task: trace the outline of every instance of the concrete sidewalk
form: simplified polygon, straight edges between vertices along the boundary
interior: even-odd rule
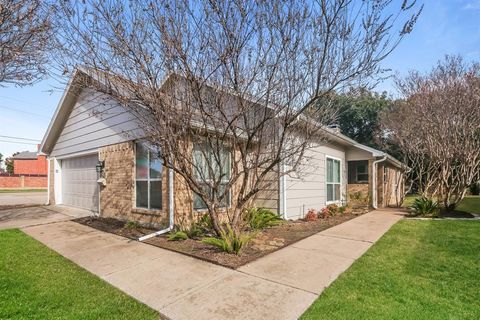
[[[47,200],[47,193],[45,189],[45,192],[12,192],[0,193],[0,206],[29,205],[44,205]]]
[[[305,239],[262,258],[235,271],[166,250],[106,233],[72,222],[62,222],[25,228],[25,232],[89,271],[172,319],[297,319],[329,284],[343,272],[395,223],[402,217],[391,212],[374,211]]]
[[[85,210],[65,207],[63,206],[36,206],[34,207],[16,208],[0,210],[0,229],[21,228],[38,225],[70,220],[81,217],[91,215],[91,212]]]

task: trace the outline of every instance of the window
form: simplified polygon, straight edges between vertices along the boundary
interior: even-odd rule
[[[368,160],[364,160],[360,161],[349,161],[348,164],[348,183],[353,184],[357,184],[368,183]]]
[[[162,209],[162,177],[163,167],[159,151],[155,152],[141,143],[136,143],[136,161],[135,165],[136,177],[135,185],[136,199],[136,208],[157,209]]]
[[[208,195],[212,195],[213,189],[210,185],[216,181],[220,181],[218,196],[222,196],[229,181],[230,177],[230,153],[225,147],[219,152],[220,156],[219,162],[215,158],[215,154],[211,148],[211,147],[206,144],[197,144],[194,148],[194,157],[195,175],[197,180],[202,183]],[[194,194],[193,204],[195,210],[199,210],[206,209],[206,205],[199,195]],[[224,208],[230,206],[230,193],[229,190],[220,203]]]
[[[340,160],[335,159],[327,157],[326,162],[327,170],[327,180],[326,178],[327,186],[327,202],[335,202],[341,200],[340,194],[341,190],[341,185],[340,181],[341,181],[340,173],[341,164]]]

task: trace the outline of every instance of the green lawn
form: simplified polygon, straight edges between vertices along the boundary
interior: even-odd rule
[[[0,189],[0,193],[15,193],[32,192],[47,192],[47,189]]]
[[[462,211],[470,213],[476,213],[480,214],[480,196],[466,196],[462,201],[457,208],[458,211]]]
[[[457,319],[480,319],[480,221],[458,221],[449,220],[437,221],[403,220],[398,223],[363,256],[358,260],[327,289],[303,315],[301,319]]]
[[[52,251],[40,243],[18,230],[0,231],[0,319],[158,319],[159,315],[155,311],[140,303],[93,275]]]
[[[471,213],[479,213],[480,215],[480,196],[466,196],[460,203],[456,210]],[[404,207],[410,207],[413,203],[415,199],[418,196],[414,195],[407,195],[403,204]]]

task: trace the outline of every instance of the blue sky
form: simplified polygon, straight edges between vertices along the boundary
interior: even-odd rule
[[[424,0],[425,7],[413,32],[403,40],[394,52],[383,62],[383,66],[391,69],[401,75],[412,69],[427,71],[440,59],[446,54],[461,54],[465,59],[480,61],[480,0]],[[48,126],[51,117],[57,106],[63,92],[64,84],[59,83],[52,79],[48,79],[30,87],[17,88],[13,87],[0,88],[0,151],[4,156],[10,156],[13,152],[27,150],[34,151],[36,147],[34,141],[21,140],[21,142],[32,144],[20,144],[18,140],[4,137],[11,136],[24,138],[41,140]],[[387,80],[377,86],[378,91],[386,90],[394,95],[394,89],[391,80]]]

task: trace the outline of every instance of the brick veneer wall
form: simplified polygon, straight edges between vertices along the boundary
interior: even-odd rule
[[[112,217],[126,221],[135,221],[145,224],[156,226],[164,226],[168,225],[169,212],[168,170],[164,168],[162,179],[162,210],[148,210],[139,208],[135,208],[135,155],[134,142],[132,141],[104,147],[99,150],[99,160],[105,161],[104,174],[106,181],[106,186],[100,188],[100,214],[104,217]],[[174,212],[175,224],[186,225],[191,221],[199,218],[206,211],[197,211],[193,210],[193,194],[183,178],[178,173],[174,173]],[[236,201],[235,193],[239,186],[233,186],[231,195],[232,201]],[[278,194],[278,187],[275,186],[274,191]],[[222,215],[220,219],[226,219],[227,215]]]
[[[140,223],[155,226],[166,225],[168,217],[168,174],[167,170],[163,170],[162,183],[162,210],[148,210],[139,208],[135,208],[135,159],[134,144],[132,141],[104,147],[99,150],[99,159],[105,161],[104,174],[106,181],[106,186],[100,188],[100,215],[106,217],[112,217],[126,221],[136,221]]]
[[[0,188],[47,188],[47,176],[37,176],[15,175],[8,175],[4,176],[0,176]]]

